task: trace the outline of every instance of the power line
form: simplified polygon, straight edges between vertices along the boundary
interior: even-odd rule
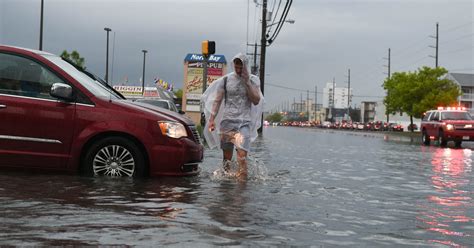
[[[247,24],[246,39],[246,44],[250,43],[249,42],[249,20],[250,4],[250,0],[248,0],[247,7]],[[246,53],[248,53],[248,45],[246,45]]]
[[[394,57],[398,57],[403,54],[411,51],[407,49],[409,49],[413,47],[419,46],[421,41],[424,41],[430,37],[426,36],[421,39],[417,40],[416,42],[412,43],[409,45],[401,49],[399,49],[401,52],[396,53],[392,56]],[[397,49],[394,49],[392,50],[397,51]],[[426,48],[425,44],[424,46],[423,44],[424,48]]]
[[[274,87],[279,88],[296,91],[301,92],[306,92],[319,94],[323,94],[323,92],[318,91],[318,92],[306,90],[304,89],[290,87],[284,86],[279,85],[270,83],[267,83],[265,84]],[[384,96],[365,95],[357,95],[351,94],[351,97],[359,97],[376,98],[383,98]]]
[[[404,57],[404,59],[409,59],[415,57],[420,53],[424,51],[430,47],[424,45],[423,48],[419,49],[412,53],[409,49],[419,46],[420,42],[424,41],[430,37],[426,36],[413,42],[406,46],[400,49],[391,49],[395,51],[399,51],[401,52],[396,52],[392,54],[392,58],[393,57],[397,58]],[[379,69],[371,71],[373,73],[360,74],[352,78],[368,80],[367,76],[368,77],[373,78],[377,76]],[[443,32],[449,32],[457,30],[467,26],[474,23],[474,20],[469,22],[465,23],[448,28],[443,30]],[[402,69],[415,64],[429,57],[427,56],[423,56],[425,57],[419,58],[415,61],[410,63],[403,66],[398,66],[397,69]],[[464,35],[453,40],[444,42],[440,42],[441,44],[459,40],[474,35],[470,34],[468,35]],[[469,48],[462,48],[464,49],[453,50],[446,53],[454,53],[466,50]],[[400,56],[407,53],[411,54],[408,56]]]
[[[274,23],[276,19],[276,17],[278,13],[281,6],[281,1],[283,0],[279,0],[278,7],[277,6],[277,10],[274,14],[273,12],[273,9],[272,12],[274,15],[274,17],[272,21],[272,23]]]
[[[452,42],[461,40],[469,37],[474,35],[474,33],[469,33],[471,34],[464,35],[451,40],[446,41],[442,42],[439,43],[444,44]]]
[[[257,34],[258,26],[259,26],[257,22],[257,14],[259,7],[258,3],[256,3],[256,8],[254,14],[254,25],[255,23],[254,32],[254,43],[257,43]]]
[[[420,58],[413,62],[406,64],[403,66],[398,67],[397,70],[398,71],[400,71],[400,69],[404,69],[410,66],[416,65],[419,62],[430,57],[426,56],[423,56],[425,57]]]
[[[473,47],[474,49],[474,45],[473,45],[471,46],[470,46],[458,49],[445,52],[441,53],[444,54],[449,54],[461,52],[461,51],[472,50]]]
[[[287,0],[287,4],[285,5],[285,9],[283,10],[282,15],[275,31],[271,37],[272,38],[268,39],[269,45],[271,45],[277,37],[279,34],[285,22],[287,16],[291,7],[293,0]]]
[[[287,0],[287,1],[280,17],[280,19],[278,23],[277,22],[277,26],[273,35],[272,34],[272,38],[276,32],[277,32],[279,27],[283,24],[284,16],[285,12],[287,11],[290,0]],[[270,32],[269,31],[266,35],[268,36],[266,37],[270,36]]]
[[[279,0],[278,8],[277,9],[276,13],[273,12],[273,8],[272,11],[273,19],[271,23],[273,23],[271,24],[275,23],[276,17],[278,14],[281,4],[281,0]],[[268,35],[271,31],[271,28],[273,27],[270,27],[267,33]],[[274,7],[275,7],[276,3],[275,1]]]
[[[466,71],[474,71],[474,68],[464,68],[460,69],[450,69],[447,71],[451,72],[455,72]]]
[[[290,90],[301,92],[305,92],[308,90],[296,88],[284,86],[279,85],[270,83],[266,83],[266,85],[269,85],[274,87],[279,88]],[[317,92],[317,94],[323,94],[323,92]],[[313,91],[311,91],[311,93],[316,93]]]
[[[444,32],[442,33],[446,33],[454,31],[464,27],[470,25],[474,23],[474,21],[472,21],[462,24],[452,27],[449,28],[445,30],[441,30]]]
[[[417,57],[419,53],[420,53],[428,49],[430,47],[425,45],[424,47],[416,51],[411,53],[410,56],[407,56],[403,58],[406,59],[410,59],[414,57]],[[398,56],[393,56],[392,54],[392,57],[400,57]]]

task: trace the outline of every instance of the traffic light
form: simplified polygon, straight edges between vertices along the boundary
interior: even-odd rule
[[[202,54],[204,55],[208,55],[215,54],[215,42],[213,41],[206,40],[202,42]]]

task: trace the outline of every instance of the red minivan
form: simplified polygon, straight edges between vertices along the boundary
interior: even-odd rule
[[[200,170],[199,165],[203,159],[203,148],[199,135],[193,122],[180,114],[147,104],[128,101],[111,87],[92,74],[55,55],[40,51],[8,46],[0,46],[0,167],[28,168],[60,171],[81,172],[90,175],[102,175],[116,177],[127,177],[167,175],[177,176],[198,174]]]

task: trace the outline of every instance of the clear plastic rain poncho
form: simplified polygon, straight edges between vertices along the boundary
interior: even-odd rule
[[[237,73],[232,72],[214,81],[204,93],[201,99],[201,103],[203,104],[206,123],[204,130],[204,136],[210,148],[220,147],[222,149],[226,149],[225,144],[231,143],[239,149],[249,151],[250,143],[254,141],[258,135],[256,131],[260,128],[263,108],[264,99],[260,89],[260,81],[258,77],[250,74],[250,69],[247,57],[240,53],[232,59],[231,67],[234,71],[234,65],[233,61],[237,58],[241,60],[243,64],[243,70],[247,70],[252,85],[257,87],[260,98],[259,104],[255,105],[250,101],[243,79]],[[209,119],[212,113],[215,117],[215,130],[209,131]]]

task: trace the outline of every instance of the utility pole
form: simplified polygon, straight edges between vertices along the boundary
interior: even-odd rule
[[[332,94],[333,92],[332,103],[332,108],[335,108],[335,77],[333,77],[333,90]]]
[[[315,109],[314,107],[315,117],[315,122],[316,120],[317,103],[317,87],[315,84],[315,98],[314,103]]]
[[[309,108],[309,90],[307,90],[307,94],[306,107],[308,119],[309,122],[310,120],[309,111],[310,113]]]
[[[348,109],[347,110],[348,118],[350,118],[350,69],[348,69],[348,107],[347,107]]]
[[[252,56],[253,58],[253,65],[251,67],[251,74],[255,75],[259,75],[258,69],[259,69],[258,65],[257,64],[257,56],[260,56],[260,54],[258,54],[257,50],[259,46],[257,43],[253,44],[251,44],[247,43],[247,46],[251,46],[255,48],[254,49],[253,53],[247,53],[248,56]]]
[[[112,58],[111,75],[111,84],[109,85],[113,85],[114,69],[114,62],[115,46],[115,36],[116,32],[114,30],[113,37],[113,43],[112,48],[113,46],[112,53]]]
[[[204,93],[207,88],[208,74],[208,62],[209,56],[204,54],[203,55],[203,61],[204,59],[203,68],[203,89],[202,93]]]
[[[262,9],[262,22],[261,35],[261,39],[260,68],[260,89],[261,87],[262,94],[264,94],[264,90],[265,72],[265,68],[266,48],[266,44],[267,42],[266,37],[267,19],[266,21],[267,11],[267,0],[263,0]]]
[[[142,96],[144,96],[145,88],[145,63],[147,50],[142,50],[143,54],[143,67],[142,82]]]
[[[43,21],[44,5],[44,0],[41,0],[41,6],[40,23],[40,31],[39,46],[39,50],[42,51],[43,46],[42,42],[43,44]]]
[[[300,95],[300,102],[299,106],[300,104],[299,112],[301,113],[303,110],[303,97],[301,92]]]
[[[388,52],[388,57],[383,59],[389,60],[388,61],[388,65],[384,66],[387,67],[388,71],[387,72],[387,79],[390,79],[391,75],[391,50],[389,47]],[[390,113],[388,109],[387,109],[386,110],[386,119],[388,124],[389,122],[389,117]],[[388,90],[387,93],[388,95]],[[387,108],[387,105],[386,107]]]
[[[388,61],[387,63],[389,64],[383,66],[386,67],[387,67],[387,72],[386,74],[388,79],[390,79],[391,75],[391,50],[389,47],[388,52],[388,57],[384,58],[386,57],[382,58]]]
[[[262,94],[263,95],[264,95],[265,71],[265,66],[266,46],[267,40],[266,40],[267,16],[267,0],[263,0],[262,9],[262,19],[261,38],[261,42],[260,63],[259,74],[260,80],[260,87]],[[262,134],[263,130],[263,112],[262,114],[261,122],[261,126],[258,130],[258,133]]]
[[[293,100],[292,112],[296,112],[296,103],[295,96]]]
[[[255,42],[254,49],[254,64],[252,69],[252,73],[255,75],[257,74],[257,68],[258,70],[257,61],[257,45]]]
[[[435,58],[435,64],[436,68],[438,67],[438,63],[439,53],[438,54],[439,48],[439,24],[437,21],[436,26],[436,36],[430,36],[430,37],[435,39],[436,41],[436,45],[434,46],[430,46],[431,48],[435,48],[435,56],[431,56],[430,54],[430,57]]]
[[[334,118],[334,116],[332,116],[336,113],[333,113],[335,108],[335,77],[333,77],[333,87],[332,92],[333,90],[332,94],[333,92],[332,99],[331,115],[331,122],[333,122]]]
[[[111,29],[107,27],[103,29],[105,30],[107,34],[106,49],[106,65],[105,80],[108,85],[108,72],[109,56],[109,33],[111,30]]]

